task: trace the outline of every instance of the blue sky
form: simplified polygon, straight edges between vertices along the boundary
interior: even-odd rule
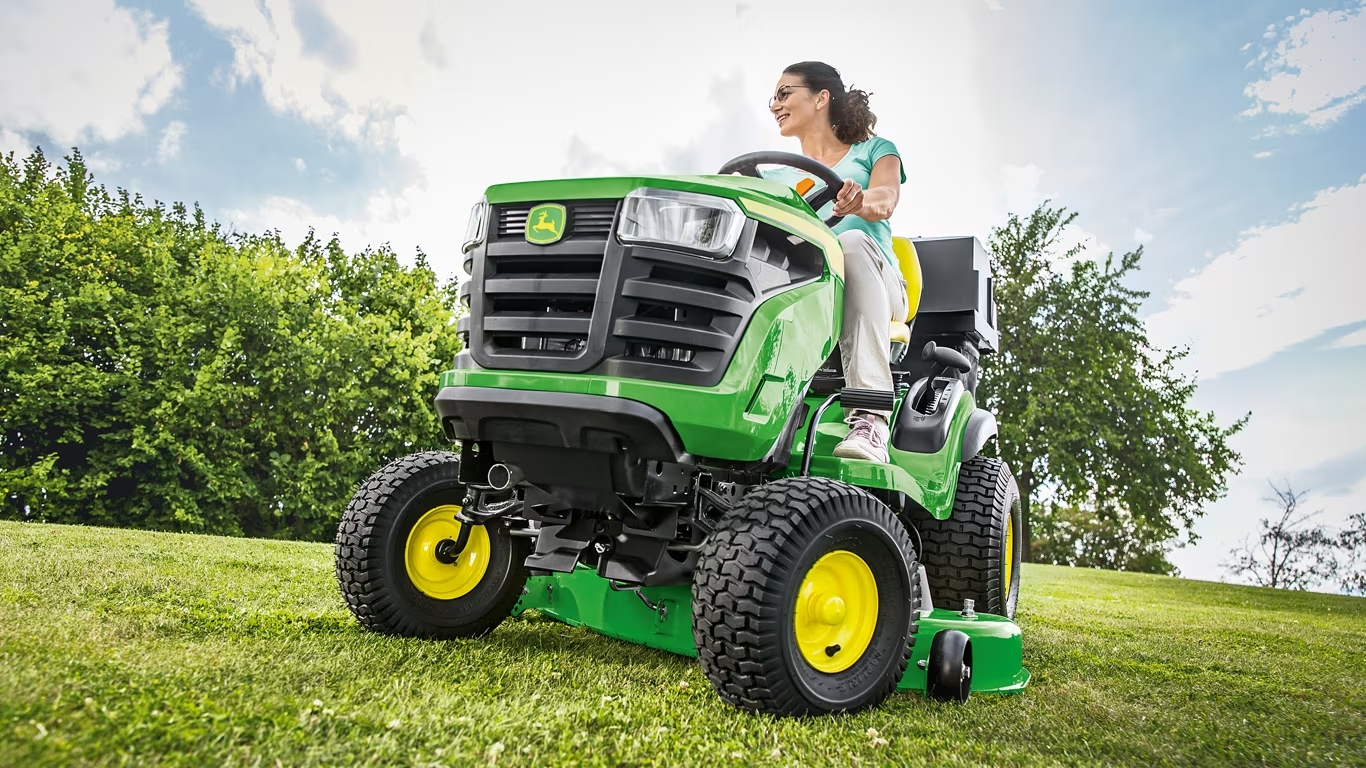
[[[0,151],[82,149],[102,182],[165,201],[197,201],[218,221],[245,231],[275,228],[294,241],[310,227],[339,235],[349,250],[389,242],[407,260],[421,247],[442,274],[454,275],[467,210],[487,184],[508,180],[636,172],[706,172],[745,150],[797,149],[774,130],[764,104],[783,65],[805,58],[827,59],[871,94],[880,134],[899,145],[910,177],[893,224],[900,234],[986,234],[1010,212],[1025,213],[1046,196],[1081,214],[1070,241],[1088,244],[1087,257],[1144,246],[1143,268],[1133,284],[1152,293],[1143,311],[1154,342],[1191,347],[1188,370],[1201,381],[1195,403],[1227,424],[1250,410],[1253,421],[1235,443],[1247,464],[1197,526],[1200,542],[1173,555],[1186,576],[1221,579],[1219,560],[1269,512],[1267,480],[1294,482],[1331,524],[1366,506],[1366,302],[1359,289],[1366,271],[1366,11],[1361,0],[1301,4],[1264,0],[1134,3],[1083,1],[864,2],[850,19],[836,17],[828,3],[710,0],[668,5],[609,0],[579,3],[345,3],[328,0],[8,0],[0,9]]]

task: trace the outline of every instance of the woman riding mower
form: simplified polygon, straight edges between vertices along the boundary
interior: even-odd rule
[[[845,278],[843,321],[839,345],[847,387],[888,392],[894,390],[890,366],[889,318],[908,312],[906,286],[896,262],[889,219],[899,202],[900,186],[907,179],[895,144],[872,133],[877,117],[870,110],[867,92],[844,86],[838,71],[826,63],[807,61],[786,67],[768,104],[782,136],[798,138],[802,154],[824,164],[846,181],[834,200],[817,213],[823,217],[844,216],[833,228],[844,250]],[[851,432],[834,450],[834,456],[886,463],[890,412],[858,410],[845,413]],[[791,168],[760,171],[764,177],[795,187],[806,176]]]

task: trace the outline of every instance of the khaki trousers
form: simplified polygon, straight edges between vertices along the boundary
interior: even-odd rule
[[[845,262],[845,282],[842,330],[839,342],[846,387],[892,392],[893,386],[889,359],[890,347],[890,326],[893,316],[901,317],[908,311],[906,285],[898,271],[889,263],[876,243],[863,231],[851,230],[839,234]],[[891,412],[870,411],[888,420]],[[846,416],[854,415],[846,409]]]

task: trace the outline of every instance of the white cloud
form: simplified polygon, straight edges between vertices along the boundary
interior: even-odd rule
[[[1366,99],[1366,0],[1354,9],[1336,11],[1322,11],[1298,18],[1288,16],[1287,21],[1295,21],[1283,33],[1264,65],[1266,77],[1248,85],[1244,93],[1256,102],[1243,114],[1253,115],[1266,112],[1302,117],[1306,126],[1322,126],[1336,121],[1351,108]],[[1270,25],[1267,38],[1276,39],[1275,25]]]
[[[990,223],[997,224],[1007,212],[1025,218],[1047,199],[1054,208],[1060,205],[1058,193],[1044,191],[1041,184],[1043,172],[1037,165],[1030,163],[1023,165],[1006,164],[1000,167],[999,202],[1000,219]],[[1074,223],[1064,228],[1048,255],[1055,265],[1060,267],[1072,260],[1091,261],[1102,259],[1112,251],[1110,244],[1101,240],[1098,236]],[[1065,255],[1074,248],[1081,248],[1069,261]],[[973,232],[986,240],[986,232]]]
[[[278,231],[286,243],[297,244],[306,236],[311,227],[320,239],[325,240],[336,234],[344,244],[351,244],[358,249],[366,244],[378,245],[385,240],[370,227],[358,222],[320,213],[304,202],[282,196],[273,196],[266,199],[256,208],[249,210],[230,209],[225,211],[226,225],[238,231],[251,232]]]
[[[173,120],[167,125],[162,134],[158,147],[157,154],[158,162],[165,163],[179,155],[181,147],[180,143],[188,130],[186,124],[177,120]]]
[[[906,235],[975,234],[983,238],[1004,218],[1000,151],[980,99],[973,62],[983,54],[968,7],[890,3],[880,12],[889,27],[936,29],[936,35],[911,48],[890,51],[848,40],[831,47],[827,32],[806,22],[825,7],[811,0],[785,5],[783,14],[738,13],[730,0],[700,0],[684,14],[624,0],[599,3],[592,14],[566,17],[551,4],[419,4],[373,10],[319,4],[340,53],[312,50],[298,30],[297,11],[283,0],[221,4],[195,0],[195,6],[235,47],[234,79],[256,78],[271,107],[322,125],[340,125],[350,139],[379,141],[417,170],[396,188],[376,191],[360,214],[315,210],[302,202],[277,199],[232,212],[237,220],[294,227],[313,214],[364,241],[345,240],[347,248],[387,240],[403,255],[420,245],[443,274],[453,274],[458,263],[458,241],[466,212],[488,185],[501,182],[620,172],[712,173],[730,156],[758,149],[799,150],[775,130],[765,105],[782,68],[803,56],[791,52],[822,50],[852,84],[871,91],[880,134],[898,143],[909,176],[893,226]],[[745,39],[745,47],[716,49],[706,57],[658,56],[647,66],[622,66],[622,40],[646,40],[658,51],[684,51],[707,39]],[[953,119],[924,119],[928,110]]]
[[[1145,244],[1153,240],[1153,234],[1141,228],[1136,228],[1132,235],[1134,241],[1140,244]]]
[[[1000,1],[1001,0],[985,0],[985,3],[988,9],[992,11],[997,12],[1004,10],[1004,7]]]
[[[1000,185],[999,204],[1002,209],[1026,218],[1047,196],[1040,191],[1043,172],[1036,164],[1029,163],[1024,165],[1007,164],[1000,167]]]
[[[1340,349],[1366,345],[1366,327],[1338,338],[1330,347]]]
[[[296,157],[293,161],[294,166],[298,172],[304,172],[307,170],[307,166],[305,162],[302,158]]]
[[[1334,328],[1366,320],[1366,301],[1362,301],[1360,287],[1362,243],[1366,242],[1366,175],[1357,184],[1323,190],[1312,200],[1292,210],[1292,218],[1278,225],[1257,227],[1244,233],[1236,248],[1213,259],[1200,272],[1177,283],[1169,306],[1146,320],[1153,340],[1162,346],[1191,344],[1191,364],[1208,378],[1256,364],[1278,352]]]
[[[1271,157],[1274,153],[1271,151],[1260,151],[1253,154],[1254,159],[1265,159]]]
[[[12,152],[20,161],[32,151],[33,145],[26,137],[14,131],[4,128],[0,128],[0,155],[5,155]]]
[[[296,115],[312,123],[336,129],[348,138],[382,142],[392,140],[393,120],[421,96],[435,71],[444,67],[444,51],[432,35],[431,18],[439,6],[433,2],[411,2],[398,9],[398,3],[360,4],[328,0],[190,0],[190,4],[210,25],[225,33],[235,52],[229,82],[230,86],[256,79],[269,106],[280,113]],[[462,101],[479,88],[466,81],[465,88],[445,94]],[[497,58],[506,59],[511,53],[505,48]]]
[[[122,163],[118,158],[101,153],[91,153],[93,154],[83,156],[86,165],[90,171],[97,173],[104,173],[117,171],[122,168]]]
[[[160,110],[170,99],[182,79],[180,70],[171,57],[166,24],[145,12],[117,7],[112,0],[8,0],[0,5],[0,30],[4,30],[0,54],[0,126],[17,131],[43,133],[64,144],[94,140],[111,140],[143,130],[143,118]]]

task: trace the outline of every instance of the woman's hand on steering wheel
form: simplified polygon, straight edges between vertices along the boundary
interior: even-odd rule
[[[860,184],[852,180],[845,180],[843,185],[835,197],[834,203],[833,214],[840,217],[851,215],[857,215],[863,206],[864,192]]]
[[[819,211],[826,203],[845,195],[851,183],[855,191],[851,192],[853,205],[842,214],[838,208],[823,222],[829,227],[834,227],[844,216],[861,209],[863,202],[862,188],[855,183],[847,181],[836,174],[832,169],[817,161],[799,154],[771,151],[759,151],[745,154],[732,159],[722,166],[718,173],[724,175],[738,172],[744,175],[756,178],[763,178],[758,169],[759,164],[783,165],[810,173],[826,185],[802,196],[813,211]]]

